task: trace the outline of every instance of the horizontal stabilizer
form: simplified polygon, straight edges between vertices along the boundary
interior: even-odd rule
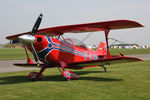
[[[36,62],[35,64],[23,63],[16,63],[12,65],[18,66],[29,67],[41,67],[45,64],[40,64],[40,66],[37,66]]]
[[[40,63],[40,65],[38,67],[36,63],[14,63],[16,64],[12,64],[16,66],[29,67],[36,67],[40,68],[44,66],[45,64],[44,63]],[[51,63],[49,67],[48,65],[47,68],[51,68],[56,67],[59,65],[56,63]]]

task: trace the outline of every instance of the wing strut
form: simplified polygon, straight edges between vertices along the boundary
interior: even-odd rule
[[[111,57],[109,49],[108,38],[108,36],[110,29],[107,29],[103,32],[105,32],[105,36],[107,48],[107,53],[106,57],[109,58]]]

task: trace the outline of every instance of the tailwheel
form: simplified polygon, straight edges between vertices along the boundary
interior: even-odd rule
[[[72,79],[65,78],[65,81],[70,81]]]
[[[42,74],[40,74],[37,72],[30,72],[28,75],[28,77],[33,81],[46,79],[45,78]]]
[[[72,79],[78,79],[79,77],[77,74],[72,72],[73,71],[63,71],[63,73],[62,73],[64,78],[68,81],[70,81]]]
[[[104,70],[104,72],[107,72],[106,66],[105,68],[104,65],[99,66],[102,67]]]

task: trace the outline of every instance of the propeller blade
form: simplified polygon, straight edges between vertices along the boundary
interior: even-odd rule
[[[42,13],[41,13],[37,19],[35,23],[31,32],[31,35],[35,35],[35,34],[37,31],[39,27],[43,16]]]
[[[31,44],[32,52],[34,56],[35,61],[37,64],[37,66],[41,66],[40,65],[39,61],[38,56],[33,45],[34,44]]]

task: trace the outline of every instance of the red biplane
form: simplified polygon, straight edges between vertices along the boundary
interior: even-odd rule
[[[13,65],[24,66],[40,66],[42,69],[38,72],[33,72],[29,73],[29,77],[30,79],[35,80],[42,79],[43,77],[42,72],[47,68],[58,67],[58,68],[62,73],[63,77],[68,80],[73,79],[79,78],[79,76],[71,71],[67,70],[65,70],[65,68],[74,69],[80,69],[84,68],[100,66],[104,68],[105,72],[106,70],[105,66],[103,65],[118,63],[127,62],[142,61],[141,59],[133,57],[129,57],[122,55],[124,54],[116,55],[111,55],[109,51],[108,40],[109,31],[112,30],[130,28],[142,27],[144,26],[134,21],[126,20],[119,20],[100,22],[82,24],[72,25],[54,27],[46,28],[38,30],[40,24],[43,16],[44,15],[40,14],[31,32],[27,32],[19,34],[6,37],[6,38],[10,40],[19,39],[24,45],[27,57],[27,62],[25,63],[17,63]],[[87,48],[85,44],[78,41],[75,41],[75,39],[64,39],[63,34],[66,33],[74,33],[89,32],[93,32],[96,31],[104,31],[105,36],[106,40],[106,44],[102,42],[100,44],[96,52],[91,49]],[[27,49],[32,52],[33,56],[34,54],[35,63],[30,59],[28,53]]]

